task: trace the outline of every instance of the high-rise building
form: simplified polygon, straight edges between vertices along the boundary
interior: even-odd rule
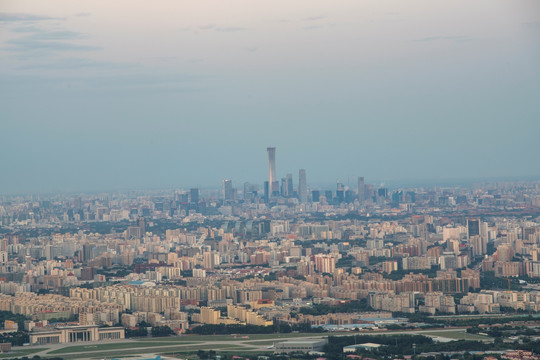
[[[312,193],[312,201],[315,202],[319,202],[320,200],[320,191],[318,190],[313,190]]]
[[[364,177],[358,177],[358,199],[361,204],[364,203],[365,199],[365,186]]]
[[[220,310],[217,310],[212,308],[206,307],[202,307],[200,313],[200,319],[201,323],[208,324],[217,324],[220,316]]]
[[[349,189],[346,189],[348,190],[345,190],[345,202],[348,203],[352,203],[354,200],[355,194],[353,190]]]
[[[478,219],[467,219],[467,237],[469,238],[473,236],[479,236],[480,234],[480,220]]]
[[[374,187],[374,185],[372,184],[369,184],[365,185],[365,200],[371,202],[375,194]]]
[[[293,183],[292,174],[287,174],[286,176],[287,188],[287,192],[289,197],[293,196],[293,191],[294,193],[293,187]]]
[[[299,176],[298,195],[300,203],[307,203],[308,197],[307,183],[306,176],[306,170],[304,169],[300,169],[299,172]]]
[[[468,243],[472,250],[472,255],[475,256],[482,256],[487,253],[487,238],[483,237],[479,235],[473,235],[468,238]]]
[[[141,230],[141,234],[144,235],[146,232],[146,219],[144,217],[140,217],[138,220],[138,226],[139,226]]]
[[[381,198],[386,199],[388,196],[388,189],[383,187],[382,187],[377,190],[377,196]]]
[[[286,178],[282,178],[281,181],[281,190],[280,188],[281,196],[284,197],[288,197],[288,193],[287,180]]]
[[[253,200],[257,195],[258,190],[258,186],[256,184],[252,184],[248,182],[247,182],[245,183],[244,184],[244,199],[247,200]]]
[[[342,204],[340,203],[344,202],[345,197],[344,195],[344,191],[343,189],[340,189],[336,190],[336,195],[335,199],[337,204]]]
[[[270,196],[274,196],[279,195],[279,183],[276,179],[276,165],[275,154],[276,148],[274,147],[268,147],[267,150],[268,155],[269,177],[269,194]]]
[[[190,191],[190,202],[193,203],[198,203],[199,201],[199,189],[197,188],[191,188]]]
[[[333,194],[331,190],[326,190],[325,193],[326,202],[329,204],[331,204],[333,201]]]
[[[234,194],[232,183],[232,180],[228,179],[224,179],[226,180],[223,180],[223,197],[224,201],[233,201],[234,199],[233,193]]]
[[[264,198],[265,202],[268,202],[270,197],[269,190],[270,192],[269,188],[270,186],[268,181],[265,181],[264,184],[264,190],[263,188],[264,194]]]
[[[488,235],[488,223],[483,222],[479,219],[467,219],[467,237],[468,243],[472,250],[472,256],[481,256],[487,253],[487,246],[489,238]]]
[[[321,273],[333,273],[335,269],[335,258],[329,255],[327,255],[319,254],[315,256],[315,270]]]

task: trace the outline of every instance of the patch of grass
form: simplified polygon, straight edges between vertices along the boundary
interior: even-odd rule
[[[46,350],[46,348],[27,348],[29,349],[16,350],[10,353],[2,354],[0,354],[0,359],[13,358],[34,354],[43,350]]]
[[[93,344],[83,345],[69,346],[49,352],[49,355],[81,352],[82,353],[87,352],[91,352],[108,350],[127,349],[147,347],[160,347],[165,345],[161,342],[132,342],[122,343],[118,343],[102,344]]]
[[[105,351],[94,350],[96,351],[89,350],[69,353],[63,353],[62,358],[66,360],[76,359],[80,359],[82,356],[94,358],[101,358],[108,357],[132,355],[155,354],[164,354],[164,352],[173,353],[195,353],[199,350],[222,350],[232,348],[234,352],[235,345],[221,344],[215,345],[205,345],[191,346],[187,345],[181,346],[158,345],[158,347],[133,349],[133,345],[131,348],[120,351]],[[49,355],[53,355],[53,352],[46,354]],[[244,351],[245,351],[245,348],[239,348]]]

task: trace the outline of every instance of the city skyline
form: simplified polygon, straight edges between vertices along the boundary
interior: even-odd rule
[[[246,179],[230,177],[219,180],[215,183],[200,186],[199,183],[193,184],[172,184],[167,187],[154,186],[142,187],[128,187],[91,189],[76,189],[64,191],[60,190],[54,190],[19,192],[0,192],[0,196],[15,196],[28,194],[45,195],[49,194],[92,193],[126,191],[160,191],[168,189],[182,189],[189,191],[194,189],[216,191],[221,191],[221,198],[232,200],[234,189],[234,197],[239,188],[246,184],[261,186],[260,192],[264,193],[266,184],[270,184],[271,179],[274,179],[274,197],[283,196],[283,185],[293,188],[288,182],[294,183],[294,188],[299,192],[295,195],[300,197],[300,186],[302,175],[306,180],[306,169],[289,169],[281,174],[276,169],[276,147],[268,147],[266,160],[268,169],[267,180],[254,181],[253,179]],[[469,187],[483,183],[487,184],[501,182],[535,182],[540,180],[540,176],[507,176],[491,178],[487,177],[473,178],[460,177],[441,179],[432,178],[418,179],[395,179],[389,180],[367,177],[368,181],[375,187],[387,187],[391,189],[422,187]],[[304,181],[305,191],[335,189],[337,184],[358,192],[361,184],[367,184],[364,176],[358,175],[336,176],[334,181]],[[291,175],[293,171],[299,171],[297,178]],[[304,199],[308,199],[306,194]]]
[[[215,1],[162,2],[150,9],[140,3],[95,1],[89,3],[55,0],[46,3],[7,0],[0,11],[0,105],[3,114],[0,123],[0,161],[2,193],[10,193],[148,188],[181,186],[218,187],[223,178],[257,181],[266,178],[266,168],[244,165],[260,163],[262,143],[277,147],[282,155],[275,171],[307,169],[310,182],[331,182],[360,174],[386,182],[396,180],[513,177],[539,177],[537,139],[540,129],[537,96],[540,84],[540,13],[537,1],[455,1],[435,4],[428,0],[398,1],[344,1],[329,7],[325,1],[275,2],[264,4],[235,0],[228,7]]]

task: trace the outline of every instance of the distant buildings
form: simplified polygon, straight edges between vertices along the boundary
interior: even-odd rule
[[[268,163],[269,183],[268,181],[269,187],[269,193],[271,197],[279,196],[279,184],[276,180],[276,160],[275,156],[276,148],[274,147],[267,147],[268,159]]]
[[[235,189],[233,189],[232,181],[228,179],[224,180],[223,181],[223,200],[226,202],[230,202],[236,200],[235,191]]]
[[[194,324],[248,324],[268,326],[274,323],[328,325],[338,328],[385,326],[398,320],[363,318],[359,313],[299,314],[298,308],[319,303],[338,306],[361,302],[381,311],[423,312],[428,314],[497,313],[510,309],[529,312],[540,312],[540,288],[526,278],[540,278],[540,218],[536,217],[540,203],[540,183],[491,184],[472,187],[428,187],[390,188],[368,184],[360,177],[355,181],[308,188],[305,169],[300,170],[296,189],[290,172],[277,183],[275,148],[268,148],[268,177],[262,192],[259,184],[245,182],[237,194],[231,179],[224,179],[221,188],[96,194],[0,197],[0,309],[32,317],[24,329],[38,333],[32,341],[44,343],[83,341],[99,338],[92,326],[121,324],[126,327],[135,327],[144,321],[154,326],[166,326],[180,333]],[[43,324],[54,318],[71,319],[83,329],[55,329]],[[310,345],[296,344],[296,348],[309,349]],[[6,321],[5,327],[12,330],[14,325]],[[122,336],[113,331],[107,338]]]
[[[308,191],[307,187],[306,170],[304,169],[299,169],[299,173],[298,195],[300,203],[307,203],[308,199]]]

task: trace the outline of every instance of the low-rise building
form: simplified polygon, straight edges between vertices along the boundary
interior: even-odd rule
[[[41,345],[46,344],[58,344],[84,342],[125,339],[125,330],[121,327],[108,327],[100,328],[96,326],[74,326],[58,327],[47,330],[32,332],[29,334],[30,338],[30,344],[37,344]]]
[[[307,353],[315,351],[319,351],[323,349],[324,345],[328,342],[327,339],[323,339],[319,340],[293,340],[284,342],[276,343],[274,351],[275,354],[300,352]]]

